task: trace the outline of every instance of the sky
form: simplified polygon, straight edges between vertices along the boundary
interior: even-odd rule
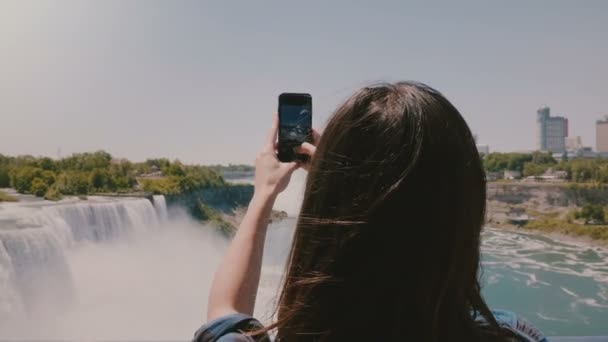
[[[357,88],[380,81],[418,80],[440,90],[460,110],[481,143],[488,144],[492,151],[518,151],[535,149],[535,109],[547,103],[554,114],[569,117],[571,136],[581,135],[585,145],[595,146],[595,120],[608,114],[608,1],[515,0],[511,1],[312,1],[280,1],[30,0],[0,0],[0,153],[56,156],[103,149],[117,156],[139,161],[154,156],[199,163],[252,163],[264,142],[280,92],[310,92],[313,98],[313,125],[321,130],[334,109]]]

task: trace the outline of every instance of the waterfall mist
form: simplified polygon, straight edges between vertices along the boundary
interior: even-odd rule
[[[158,230],[142,234],[136,239],[97,244],[89,244],[65,253],[72,278],[73,298],[62,306],[57,303],[50,307],[44,302],[33,303],[35,310],[10,321],[10,325],[2,327],[0,336],[4,338],[48,339],[81,339],[88,338],[112,340],[138,339],[163,340],[179,338],[187,340],[204,319],[207,297],[212,275],[226,241],[209,229],[204,229],[183,219],[181,222],[167,222]],[[47,281],[43,276],[40,281]]]

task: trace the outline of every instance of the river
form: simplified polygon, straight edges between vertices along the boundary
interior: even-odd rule
[[[188,340],[197,326],[203,322],[206,298],[213,272],[228,242],[209,227],[202,227],[178,211],[168,212],[162,197],[156,197],[153,203],[145,199],[114,199],[91,197],[86,201],[68,199],[56,204],[26,197],[19,203],[0,203],[0,339],[41,339],[158,340]],[[543,237],[487,228],[483,238],[483,270],[484,294],[492,307],[513,310],[529,319],[548,335],[608,335],[608,250],[562,243]],[[287,211],[291,217],[270,227],[264,261],[264,268],[256,315],[267,321],[272,313],[272,307],[295,222],[294,215],[297,210],[298,190],[293,188],[280,198],[276,207]]]

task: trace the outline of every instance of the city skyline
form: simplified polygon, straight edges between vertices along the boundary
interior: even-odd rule
[[[596,152],[608,153],[608,115],[603,116],[594,121],[596,127],[593,139],[584,140],[582,136],[570,131],[569,127],[570,121],[567,115],[561,114],[555,115],[549,114],[551,107],[546,103],[541,105],[537,111],[537,125],[539,120],[538,116],[543,112],[552,119],[565,120],[565,134],[560,138],[564,141],[559,151],[554,151],[546,146],[547,142],[542,142],[543,139],[540,132],[540,127],[536,134],[537,141],[535,146],[529,149],[506,151],[498,151],[501,152],[524,152],[547,151],[555,153],[562,153],[566,151],[573,151],[585,149],[590,149]],[[489,149],[491,153],[491,146],[479,141],[478,134],[474,134],[478,149],[482,148],[485,155]],[[560,130],[564,130],[564,128],[559,127]]]
[[[264,7],[254,3],[179,1],[35,1],[4,0],[0,4],[0,153],[56,156],[59,148],[62,155],[104,149],[117,157],[137,160],[160,156],[195,163],[252,163],[266,135],[280,92],[310,92],[313,98],[313,127],[321,129],[332,111],[356,89],[379,81],[418,80],[438,89],[460,110],[481,144],[489,145],[492,152],[529,151],[536,149],[536,109],[546,102],[555,113],[569,118],[571,136],[582,136],[584,146],[595,146],[596,121],[607,115],[605,81],[608,77],[608,45],[602,43],[608,30],[608,1],[590,0],[584,6],[564,0],[491,4],[481,1],[446,2],[439,6],[420,1],[381,1],[356,4],[345,0],[296,3],[269,0]]]
[[[552,118],[566,119],[567,131],[567,135],[564,136],[564,150],[571,151],[586,148],[590,148],[594,151],[599,152],[608,152],[608,114],[602,116],[595,120],[595,129],[594,136],[587,140],[576,132],[572,132],[569,128],[571,121],[567,115],[562,113],[555,115],[551,114]],[[496,151],[499,152],[528,152],[543,151],[546,149],[540,148],[539,135],[537,131],[536,136],[537,140],[534,146],[528,149]],[[479,148],[488,149],[491,151],[491,146],[479,140],[479,136],[476,131],[474,134],[475,140]],[[546,108],[551,109],[550,105],[544,103],[536,110],[537,116],[540,111]],[[606,146],[600,149],[600,145]]]

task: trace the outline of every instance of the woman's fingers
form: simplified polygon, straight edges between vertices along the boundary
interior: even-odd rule
[[[281,163],[281,167],[288,173],[290,173],[296,170],[300,165],[298,162],[291,162],[287,163]]]
[[[305,142],[299,147],[298,147],[296,152],[305,155],[309,156],[309,160],[301,165],[302,168],[308,171],[310,166],[310,160],[313,156],[315,154],[316,148],[315,146],[309,143]]]
[[[266,151],[274,152],[276,142],[279,123],[278,118],[278,114],[275,113],[270,130],[269,131],[265,148]]]
[[[307,142],[304,142],[299,148],[298,146],[297,153],[298,153],[307,155],[311,157],[313,156],[316,150],[316,147],[313,145]]]

